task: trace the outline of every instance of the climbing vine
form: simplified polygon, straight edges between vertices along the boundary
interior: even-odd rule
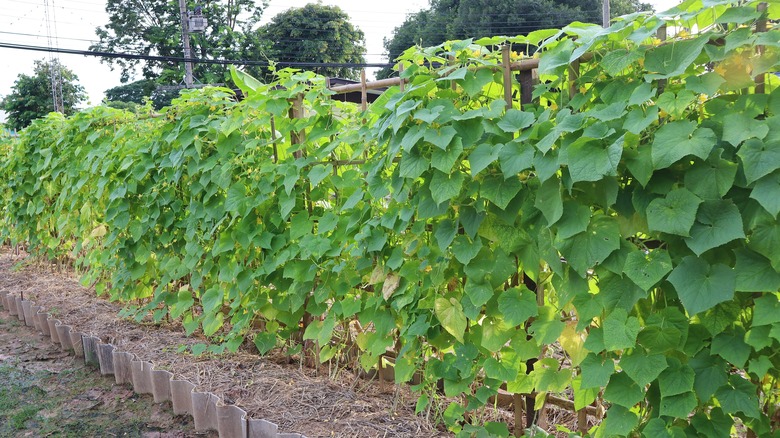
[[[454,400],[441,414],[449,429],[466,436],[509,435],[507,424],[480,422],[477,413],[501,391],[526,395],[539,407],[548,394],[573,394],[575,410],[595,403],[607,407],[604,422],[588,432],[594,436],[729,436],[739,423],[755,436],[776,436],[780,427],[780,295],[780,90],[775,72],[780,64],[779,4],[690,0],[664,14],[627,16],[606,29],[581,23],[522,36],[447,42],[434,48],[411,48],[402,56],[404,88],[392,87],[365,113],[331,98],[323,77],[285,70],[273,84],[263,84],[237,71],[232,74],[247,98],[237,103],[231,90],[217,88],[188,92],[156,118],[100,107],[65,118],[53,114],[25,129],[19,141],[2,145],[2,233],[42,256],[72,261],[99,293],[131,304],[128,316],[180,320],[189,333],[200,331],[214,341],[208,351],[235,350],[248,340],[263,354],[275,348],[325,361],[354,356],[362,367],[392,366],[397,383],[413,381],[421,392],[417,410],[427,410],[438,391]],[[538,63],[538,82],[528,100],[521,83],[510,83],[515,100],[506,105],[500,46],[511,44],[513,61]]]

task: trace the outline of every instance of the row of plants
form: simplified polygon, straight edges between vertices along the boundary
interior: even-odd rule
[[[430,409],[441,392],[455,400],[439,413],[450,430],[467,436],[508,436],[507,424],[481,420],[500,388],[516,394],[536,393],[538,407],[548,394],[573,394],[576,410],[597,402],[608,407],[605,420],[589,432],[594,436],[727,436],[740,430],[762,437],[780,436],[780,222],[780,81],[772,74],[780,63],[780,4],[691,0],[663,14],[626,16],[606,29],[581,23],[522,36],[449,42],[433,48],[412,48],[403,55],[405,88],[392,87],[365,112],[331,99],[324,77],[282,69],[276,82],[265,85],[236,70],[232,74],[247,98],[237,103],[231,90],[216,88],[186,92],[157,118],[97,106],[66,119],[53,113],[0,147],[1,234],[43,257],[72,261],[98,293],[130,303],[128,315],[181,321],[189,333],[200,331],[212,340],[208,352],[234,351],[250,341],[262,355],[277,348],[291,354],[315,354],[321,362],[355,356],[363,368],[375,367],[391,349],[396,382],[420,381],[418,411]],[[540,59],[533,104],[505,106],[500,45]],[[663,41],[655,37],[664,25],[673,36]],[[756,33],[756,24],[769,19],[768,30]]]

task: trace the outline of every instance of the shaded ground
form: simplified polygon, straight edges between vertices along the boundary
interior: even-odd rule
[[[0,436],[5,437],[168,437],[207,436],[195,433],[191,417],[174,415],[168,404],[154,404],[151,396],[137,396],[129,386],[115,385],[113,377],[103,377],[95,370],[84,365],[83,360],[67,354],[6,311],[0,311]]]

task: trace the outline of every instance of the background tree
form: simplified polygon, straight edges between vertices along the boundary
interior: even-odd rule
[[[95,30],[100,41],[90,46],[91,51],[116,52],[169,57],[183,57],[181,39],[181,22],[179,9],[177,1],[159,0],[107,0],[106,11],[109,16],[109,23]],[[211,0],[201,4],[203,14],[208,20],[208,26],[203,34],[190,34],[193,56],[210,59],[244,59],[248,50],[256,50],[256,33],[252,31],[259,22],[267,1],[261,0]],[[104,63],[121,68],[121,82],[126,82],[135,76],[136,67],[140,67],[142,76],[147,79],[155,79],[159,83],[177,83],[183,80],[183,64],[178,62],[137,60],[114,58],[104,58]],[[195,64],[194,76],[202,82],[222,82],[227,76],[227,66],[212,64]],[[190,11],[194,9],[195,1],[190,1],[187,7]]]
[[[425,46],[434,46],[448,40],[486,37],[503,35],[510,36],[526,34],[539,29],[562,27],[574,21],[601,23],[601,0],[432,0],[429,8],[410,15],[402,25],[395,28],[391,37],[384,40],[385,49],[392,61],[408,48],[418,44]],[[634,0],[612,0],[612,17],[642,10],[652,10],[651,5]],[[393,74],[392,69],[386,68],[377,73],[377,78],[384,78]]]
[[[349,21],[349,16],[338,7],[318,4],[309,4],[301,8],[292,8],[275,16],[268,24],[259,29],[258,34],[260,39],[271,42],[266,54],[269,59],[279,62],[365,63],[365,37],[363,32]],[[359,70],[347,68],[305,68],[323,75],[350,78],[356,78]]]
[[[179,95],[178,91],[174,90],[161,90],[158,83],[154,80],[148,79],[143,79],[108,89],[104,92],[105,96],[104,102],[108,105],[116,108],[125,109],[133,108],[133,105],[144,105],[146,97],[151,99],[154,108],[159,109],[170,104],[171,101]],[[131,105],[122,105],[122,103],[127,104]]]
[[[53,110],[53,102],[51,88],[51,80],[52,64],[44,60],[36,60],[33,75],[19,74],[10,94],[6,95],[0,103],[0,107],[7,112],[7,127],[18,130],[28,126],[33,120],[46,115]],[[86,94],[83,86],[79,85],[77,76],[71,71],[63,66],[58,61],[54,61],[53,68],[59,69],[62,82],[62,90],[64,113],[68,116],[76,111],[75,106],[86,99]]]

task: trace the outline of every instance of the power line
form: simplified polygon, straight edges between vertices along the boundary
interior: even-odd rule
[[[202,64],[268,66],[272,64],[283,67],[337,68],[379,68],[390,67],[396,64],[388,63],[344,63],[314,62],[296,62],[284,61],[276,62],[249,60],[237,60],[190,58],[122,53],[68,49],[56,47],[35,46],[0,42],[0,48],[4,48],[20,50],[46,52],[120,59],[130,59],[154,61],[169,62],[190,62]]]

